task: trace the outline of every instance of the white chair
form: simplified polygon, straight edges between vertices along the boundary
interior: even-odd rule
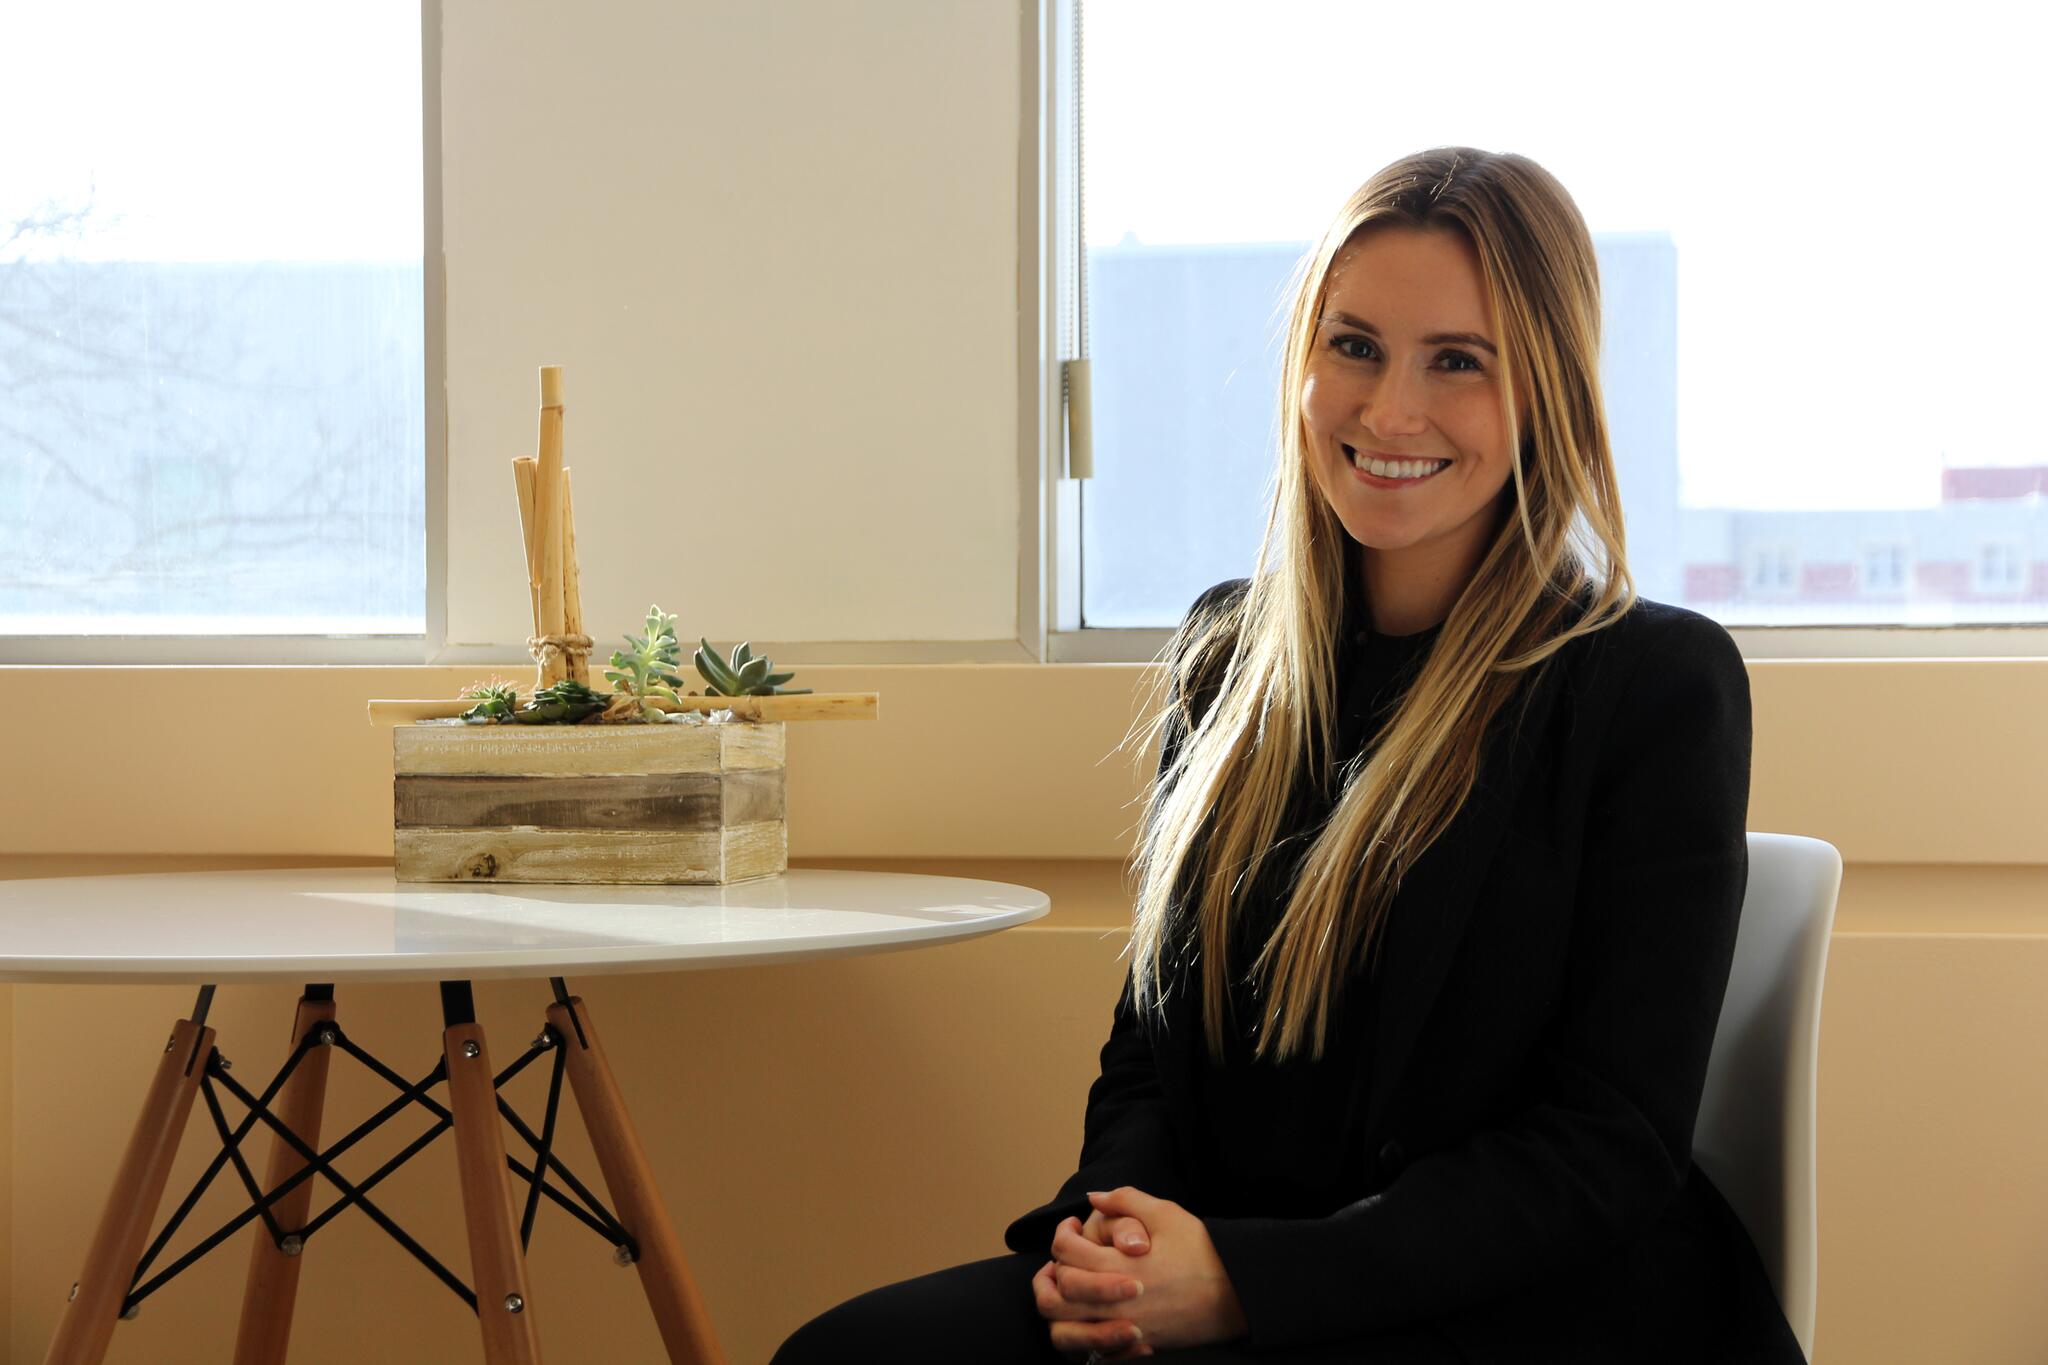
[[[1754,1241],[1789,1323],[1809,1361],[1813,1359],[1817,1292],[1817,1075],[1822,984],[1842,873],[1840,851],[1824,841],[1802,836],[1749,832],[1749,873],[1730,978],[1712,1050],[1694,1138],[1694,1158],[1735,1210]]]

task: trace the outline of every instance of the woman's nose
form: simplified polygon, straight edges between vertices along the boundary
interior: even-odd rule
[[[1401,367],[1392,367],[1372,388],[1365,400],[1361,415],[1362,424],[1379,440],[1394,441],[1420,433],[1425,427],[1421,396],[1416,388],[1420,381]]]

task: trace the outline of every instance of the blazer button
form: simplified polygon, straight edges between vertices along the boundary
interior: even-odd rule
[[[1378,1161],[1383,1170],[1389,1174],[1396,1172],[1402,1165],[1405,1159],[1405,1152],[1397,1140],[1390,1140],[1383,1144],[1378,1153]]]

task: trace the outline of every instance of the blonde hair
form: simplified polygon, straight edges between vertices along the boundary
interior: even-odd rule
[[[1306,848],[1282,912],[1250,971],[1265,1000],[1256,1055],[1323,1055],[1335,994],[1356,966],[1375,967],[1384,921],[1404,874],[1448,826],[1473,788],[1490,722],[1533,671],[1571,640],[1612,624],[1636,598],[1625,560],[1623,515],[1599,389],[1600,292],[1592,240],[1571,197],[1551,174],[1521,155],[1446,146],[1391,163],[1354,192],[1294,273],[1284,349],[1277,459],[1265,530],[1248,590],[1186,620],[1168,643],[1141,739],[1147,745],[1171,726],[1175,751],[1147,792],[1134,864],[1133,998],[1140,1007],[1163,1007],[1167,953],[1200,959],[1204,1031],[1212,1057],[1222,1057],[1232,928],[1274,845],[1298,782],[1328,766],[1336,720],[1333,672],[1345,597],[1350,537],[1315,485],[1300,398],[1333,260],[1361,231],[1382,226],[1457,230],[1476,250],[1499,335],[1501,395],[1510,450],[1512,503],[1397,710],[1381,727],[1368,761],[1348,767],[1334,808]],[[1189,700],[1201,691],[1214,694],[1197,725]],[[1526,433],[1517,424],[1517,396],[1531,419]]]

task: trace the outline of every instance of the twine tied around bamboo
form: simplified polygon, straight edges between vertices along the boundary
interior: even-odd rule
[[[589,635],[580,633],[564,633],[528,636],[527,643],[530,657],[545,672],[550,651],[562,657],[567,677],[580,678],[586,675],[585,662],[595,642]]]

